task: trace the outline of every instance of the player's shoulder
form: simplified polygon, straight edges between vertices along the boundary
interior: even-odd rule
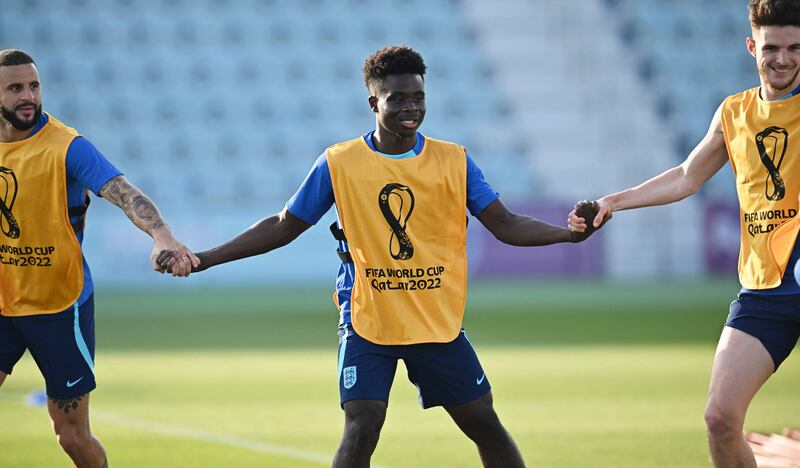
[[[327,147],[324,154],[330,155],[343,153],[355,147],[360,145],[363,140],[363,136],[359,136],[359,137],[348,140],[335,143]]]
[[[757,101],[759,93],[759,87],[754,87],[752,88],[746,89],[734,94],[728,95],[722,102],[722,107],[729,106],[734,106],[739,105],[746,104]]]
[[[425,141],[425,145],[430,145],[433,147],[438,147],[443,148],[449,150],[454,150],[461,154],[466,154],[466,149],[463,145],[453,142],[424,135]]]
[[[74,138],[80,135],[77,130],[65,124],[48,113],[47,116],[48,120],[47,125],[54,131]]]

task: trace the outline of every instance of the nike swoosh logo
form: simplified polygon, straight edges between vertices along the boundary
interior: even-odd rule
[[[485,374],[484,374],[478,379],[476,379],[476,384],[480,386],[485,379]]]
[[[80,378],[74,381],[69,381],[69,379],[66,383],[66,387],[69,388],[73,387],[75,385],[85,378],[83,377]]]

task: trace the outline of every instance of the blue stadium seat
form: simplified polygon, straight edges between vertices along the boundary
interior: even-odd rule
[[[98,146],[165,204],[190,208],[199,202],[215,204],[229,202],[283,203],[293,192],[320,153],[330,144],[359,136],[374,126],[361,74],[364,58],[381,47],[404,42],[422,51],[429,66],[430,113],[424,131],[460,142],[473,141],[473,132],[489,123],[501,126],[507,117],[482,58],[472,41],[473,33],[456,0],[202,0],[66,0],[44,3],[32,0],[3,5],[8,14],[0,17],[0,39],[21,38],[20,47],[30,50],[41,64],[47,109],[78,129],[88,129]],[[503,169],[504,152],[491,169],[498,177],[526,179],[517,164]],[[399,14],[408,15],[407,21],[395,21]],[[9,21],[24,16],[25,21]]]

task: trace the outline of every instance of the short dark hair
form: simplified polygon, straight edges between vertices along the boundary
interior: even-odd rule
[[[749,9],[749,19],[752,27],[756,28],[766,26],[796,26],[800,27],[800,0],[750,0],[748,7]]]
[[[367,58],[363,66],[364,81],[368,89],[375,85],[378,85],[385,80],[388,75],[401,74],[418,74],[424,77],[427,68],[421,55],[413,49],[404,45],[385,47],[377,51]]]

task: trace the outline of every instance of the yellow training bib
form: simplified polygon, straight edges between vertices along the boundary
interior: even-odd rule
[[[403,159],[386,158],[371,150],[362,138],[328,147],[327,158],[338,213],[355,266],[355,278],[351,301],[352,324],[357,334],[374,343],[389,345],[453,341],[460,331],[465,305],[467,273],[466,246],[466,153],[463,147],[451,143],[427,138],[420,154],[415,157]]]
[[[76,301],[83,287],[82,254],[78,241],[70,224],[67,205],[65,160],[67,151],[77,132],[50,116],[47,124],[32,137],[21,141],[0,144],[0,314],[7,316],[20,316],[55,313],[66,309]]]
[[[779,287],[800,228],[798,213],[798,193],[800,189],[800,95],[777,101],[764,101],[759,98],[759,88],[753,88],[727,98],[722,105],[722,125],[725,142],[735,176],[741,215],[741,246],[738,271],[742,285],[749,289],[766,289]]]

